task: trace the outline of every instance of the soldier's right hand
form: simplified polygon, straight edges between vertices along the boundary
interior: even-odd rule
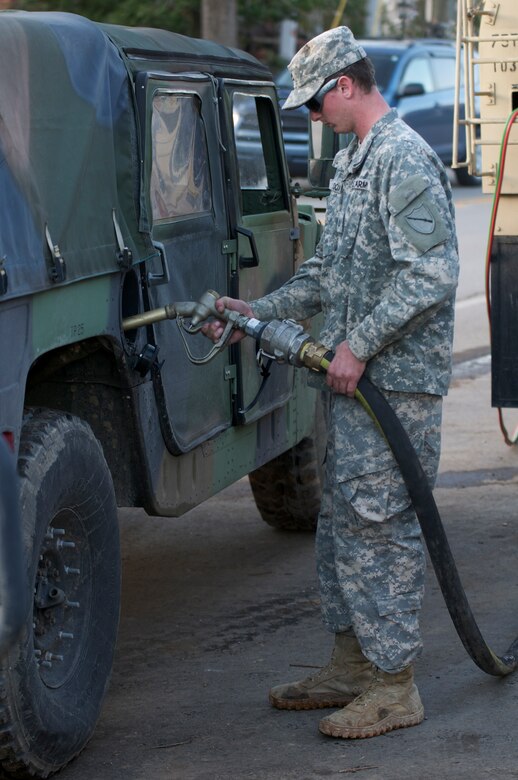
[[[252,308],[243,300],[223,296],[216,301],[216,308],[222,312],[225,308],[232,310],[249,317],[254,317]],[[214,342],[217,342],[222,335],[226,325],[225,320],[215,320],[202,326],[202,333]],[[227,344],[237,343],[247,335],[240,331],[234,330]]]

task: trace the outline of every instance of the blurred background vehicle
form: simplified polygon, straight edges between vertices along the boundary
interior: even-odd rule
[[[394,40],[385,39],[360,41],[374,65],[378,87],[389,105],[397,109],[400,117],[429,143],[447,167],[452,163],[455,68],[455,43],[445,40],[426,39],[420,40]],[[305,177],[307,173],[308,143],[308,112],[305,107],[283,112],[282,106],[292,87],[291,75],[285,68],[276,79],[279,97],[284,140],[290,173],[293,178]],[[458,183],[465,186],[480,184],[480,180],[463,168],[455,171]],[[459,159],[463,159],[465,154],[465,142],[462,132],[459,143]],[[244,135],[247,129],[244,115],[239,127],[239,132]]]

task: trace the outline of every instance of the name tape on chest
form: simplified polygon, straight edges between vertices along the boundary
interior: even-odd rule
[[[358,178],[351,181],[344,182],[343,180],[331,179],[329,185],[331,192],[340,193],[350,188],[357,191],[370,191],[370,181],[367,179],[362,179]]]
[[[352,188],[355,190],[366,191],[370,191],[370,181],[367,179],[361,179],[357,178],[352,183]]]

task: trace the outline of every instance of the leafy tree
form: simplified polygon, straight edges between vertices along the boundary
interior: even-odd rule
[[[119,0],[115,6],[112,0],[42,0],[15,0],[16,7],[28,10],[42,10],[65,11],[79,14],[96,21],[134,26],[159,27],[174,30],[182,34],[195,35],[199,34],[199,0]]]
[[[81,14],[93,20],[123,25],[158,27],[193,36],[200,37],[200,0],[120,0],[115,4],[110,0],[13,0],[13,7],[29,10],[49,10],[66,11]],[[299,25],[299,39],[301,43],[331,25],[337,8],[338,0],[322,0],[317,4],[312,0],[238,0],[238,14],[239,46],[256,54],[256,41],[266,29],[273,42],[279,21],[290,18],[297,20]],[[348,0],[342,23],[348,25],[358,35],[363,35],[366,12],[364,0]],[[269,64],[275,64],[275,55],[272,43]]]

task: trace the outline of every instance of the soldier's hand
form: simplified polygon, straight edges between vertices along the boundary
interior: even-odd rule
[[[253,312],[250,306],[243,300],[223,296],[216,301],[216,309],[222,312],[225,308],[232,310],[249,317],[254,317]],[[202,333],[216,343],[223,333],[226,323],[224,320],[215,320],[202,326]],[[237,343],[246,336],[241,331],[235,330],[232,334],[229,340],[229,344]]]
[[[326,380],[329,387],[333,389],[335,392],[345,394],[350,397],[353,397],[359,380],[365,369],[366,363],[361,361],[353,354],[346,340],[337,346],[335,352],[335,356],[328,367]]]

